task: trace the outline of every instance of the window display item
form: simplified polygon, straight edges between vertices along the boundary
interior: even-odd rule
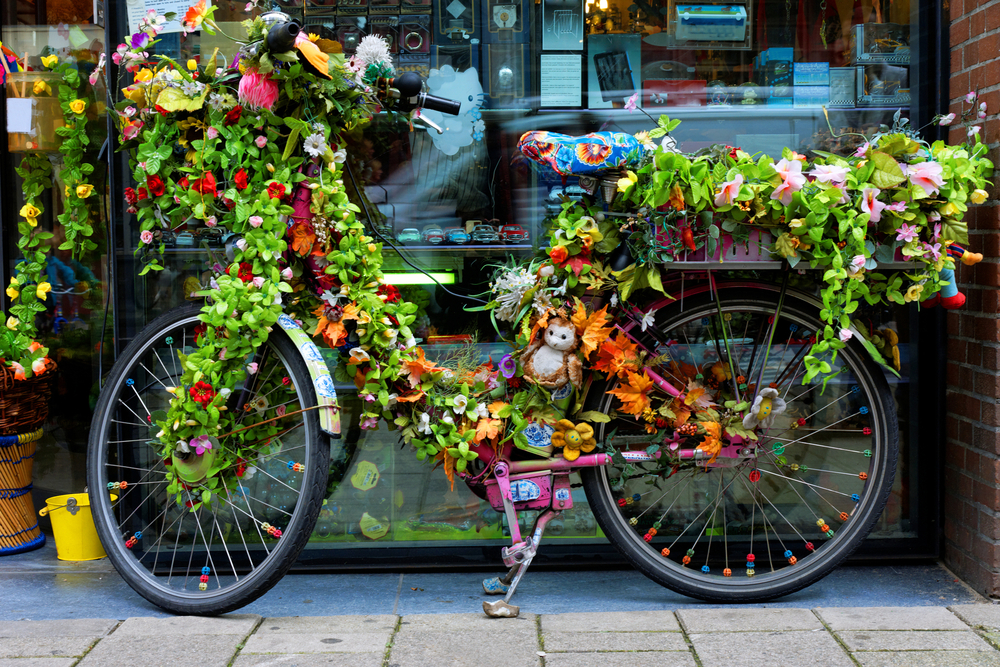
[[[430,53],[431,40],[430,35],[430,17],[418,16],[407,16],[399,22],[400,48],[401,53],[418,54],[426,54]]]
[[[643,91],[642,100],[643,107],[654,107],[658,106],[675,107],[706,106],[706,98],[707,84],[706,80],[663,80],[649,79],[642,82]]]
[[[609,34],[611,35],[591,35],[588,39],[588,108],[611,108],[615,106],[623,106],[624,102],[636,92],[638,83],[633,70],[638,70],[640,66],[640,39],[638,35]]]
[[[500,231],[500,238],[506,243],[522,243],[528,241],[529,235],[521,225],[514,224],[502,225]]]
[[[526,156],[535,161],[546,165],[558,174],[565,175],[597,174],[603,171],[624,166],[631,152],[641,150],[641,145],[635,137],[629,134],[617,132],[597,132],[578,137],[545,131],[534,131],[523,134],[518,143],[518,149]]]
[[[840,67],[838,68],[830,68],[830,90],[829,107],[854,107],[857,99],[856,83],[856,67]]]
[[[877,63],[906,64],[910,63],[910,25],[890,23],[867,23],[853,26],[850,51],[851,62],[856,64]]]
[[[544,0],[542,4],[542,50],[557,50],[578,51],[583,49],[584,21],[584,8],[582,0]]]
[[[880,107],[898,105],[909,105],[911,100],[908,77],[908,68],[884,64],[857,67],[856,72],[857,106],[871,106]]]
[[[830,91],[830,86],[794,86],[794,107],[801,108],[817,107],[827,105],[829,101]]]
[[[479,40],[482,22],[480,14],[480,0],[435,0],[433,15],[433,21],[434,43],[442,45],[468,45]]]
[[[696,40],[701,41],[718,41],[739,42],[745,39],[749,22],[746,7],[735,5],[676,5],[676,25],[675,36],[678,41]]]
[[[829,63],[821,62],[811,62],[807,63],[794,63],[794,69],[793,82],[795,86],[823,86],[830,85],[830,67]]]
[[[521,43],[526,44],[529,40],[530,31],[529,26],[529,18],[530,4],[529,0],[483,0],[483,40],[488,44]]]
[[[483,56],[485,60],[485,70],[483,75],[486,97],[491,107],[525,107],[530,105],[528,98],[530,91],[530,68],[529,45],[520,43],[510,43],[506,44],[483,44]]]

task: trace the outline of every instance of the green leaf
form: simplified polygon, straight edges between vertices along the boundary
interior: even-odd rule
[[[879,151],[873,151],[870,158],[871,162],[875,167],[873,171],[870,179],[873,184],[880,189],[886,189],[894,187],[906,180],[901,168],[894,158],[887,154]]]
[[[579,413],[578,415],[578,419],[595,423],[607,423],[611,421],[611,419],[607,414],[592,410]]]

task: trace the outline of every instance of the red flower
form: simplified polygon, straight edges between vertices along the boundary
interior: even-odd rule
[[[245,190],[248,186],[248,176],[244,169],[240,168],[234,175],[233,179],[236,186],[239,190]]]
[[[156,197],[163,196],[165,189],[165,185],[162,179],[157,175],[147,176],[146,183],[150,193]]]
[[[125,189],[125,198],[126,202],[130,205],[136,204],[138,200],[136,192],[133,188],[129,187]]]
[[[195,341],[196,345],[199,341],[199,338],[207,332],[207,324],[202,322],[197,325],[194,330]]]
[[[737,151],[742,150],[738,147],[727,146],[726,147],[729,151],[729,156],[734,160],[738,159],[737,155]]]
[[[237,271],[237,277],[246,283],[252,281],[254,276],[252,264],[245,262],[239,264]],[[232,267],[230,270],[230,275],[232,275]]]
[[[178,181],[178,185],[183,188],[186,189],[190,186],[189,178],[185,175]]]
[[[385,301],[387,303],[396,303],[401,299],[401,295],[399,291],[394,285],[384,284],[379,286],[376,292],[377,295],[384,295],[387,297]]]
[[[204,195],[210,195],[214,196],[216,192],[216,180],[211,172],[205,172],[201,178],[196,180],[191,186],[193,190]]]
[[[222,198],[223,203],[227,208],[227,209],[231,211],[234,207],[235,206],[235,202],[229,198],[223,197],[223,200]]]
[[[200,403],[203,407],[207,407],[215,397],[216,393],[209,384],[203,381],[198,381],[194,386],[190,388],[189,393],[192,398],[195,402]]]
[[[164,116],[168,115],[169,111],[157,104],[155,105],[154,106],[155,110]]]
[[[149,198],[147,191],[145,187],[139,187],[137,191],[137,200],[139,201],[144,200]]]
[[[233,125],[238,122],[241,116],[242,112],[242,106],[236,106],[230,111],[226,114],[224,122],[224,126],[229,126]]]
[[[277,182],[272,182],[267,187],[267,191],[270,198],[274,199],[282,199],[285,194],[285,185],[281,183]]]

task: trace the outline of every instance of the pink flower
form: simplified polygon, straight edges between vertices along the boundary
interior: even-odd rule
[[[830,165],[815,165],[813,169],[808,174],[814,177],[816,181],[833,184],[842,183],[845,181],[849,170],[845,167]]]
[[[261,226],[263,222],[263,217],[256,215],[249,217],[249,223],[252,227],[257,228]]]
[[[866,258],[862,255],[855,255],[851,261],[851,265],[857,270],[863,269],[866,263]]]
[[[275,408],[276,416],[281,417],[285,416],[286,411],[286,407],[283,405],[279,405]]]
[[[378,424],[378,419],[374,417],[369,417],[363,421],[360,425],[361,429],[368,430],[372,430],[377,428]]]
[[[258,289],[262,287],[265,281],[265,279],[261,276],[255,276],[252,281],[253,285]]]
[[[976,91],[969,91],[965,97],[966,102],[971,104],[976,100],[978,96]]]
[[[127,106],[122,112],[125,117],[132,117],[136,113],[136,109],[132,106]]]
[[[242,251],[246,250],[247,245],[245,239],[241,238],[236,241],[236,246]]]
[[[201,435],[194,438],[190,441],[189,446],[195,449],[195,453],[199,456],[202,456],[208,450],[212,450],[212,443],[209,436],[205,435]]]
[[[209,216],[205,221],[205,225],[210,228],[217,227],[217,220],[216,216]]]
[[[942,248],[940,243],[931,244],[925,243],[925,255],[929,253],[931,256],[934,262],[937,262],[941,257],[940,249]]]
[[[279,94],[278,84],[272,79],[270,74],[260,74],[256,68],[251,68],[241,77],[238,88],[238,97],[242,106],[252,109],[265,109],[270,110],[278,100]]]
[[[918,235],[918,227],[915,225],[907,225],[904,221],[897,233],[896,240],[909,243],[915,241]]]
[[[145,230],[140,233],[140,241],[144,244],[151,244],[153,240],[153,236],[152,232],[148,230]]]
[[[933,231],[932,236],[933,240],[937,240],[940,238],[942,230],[942,226],[940,223],[936,223]]]
[[[779,200],[786,206],[791,203],[793,193],[801,189],[806,181],[806,177],[801,173],[802,163],[796,160],[790,161],[784,158],[774,165],[777,174],[782,178],[782,183],[771,193],[770,198]]]
[[[906,210],[907,204],[905,201],[898,201],[886,206],[885,210],[889,211],[898,212],[902,212]]]
[[[870,142],[866,142],[857,149],[853,155],[855,157],[864,157],[870,147]]]
[[[972,137],[979,134],[982,126],[976,125],[972,126],[968,129],[967,136],[971,138]]]
[[[635,92],[625,103],[624,108],[630,111],[634,111],[637,107],[638,92]]]
[[[939,212],[933,211],[927,215],[928,222],[935,222],[941,220],[941,216]]]
[[[925,191],[928,196],[935,195],[944,184],[942,176],[943,168],[939,163],[931,161],[927,161],[919,163],[908,165],[906,171],[912,184],[920,186]]]
[[[224,360],[227,353],[227,347],[223,347],[220,351],[219,354],[219,358],[220,360]]]
[[[217,138],[219,134],[218,129],[213,126],[208,128],[206,132],[206,137],[211,140]]]
[[[286,281],[290,281],[293,277],[293,270],[289,267],[287,267],[281,271],[281,275]]]
[[[839,333],[839,337],[841,341],[846,343],[853,337],[853,333],[847,328],[842,328]]]
[[[255,139],[255,143],[257,147],[261,149],[265,147],[268,141],[265,136],[261,135]]]
[[[124,139],[129,140],[136,138],[139,134],[139,132],[143,126],[142,121],[137,121],[128,124],[122,131],[122,135]]]
[[[248,374],[253,375],[257,373],[259,366],[257,362],[253,362],[247,365],[247,370]]]
[[[879,222],[881,218],[881,211],[887,208],[885,204],[877,200],[878,195],[882,192],[877,188],[865,188],[862,193],[862,197],[861,208],[864,213],[870,213],[870,222]]]
[[[715,206],[720,207],[728,205],[732,205],[739,193],[744,180],[742,174],[737,174],[733,180],[722,183],[721,188],[715,198]]]
[[[939,126],[947,126],[954,122],[956,115],[955,113],[950,113],[941,117],[939,121]]]

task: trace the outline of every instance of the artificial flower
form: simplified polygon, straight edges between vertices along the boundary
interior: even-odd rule
[[[839,332],[839,338],[841,342],[847,342],[853,337],[853,333],[849,329],[845,328],[841,328]]]
[[[58,55],[52,54],[53,55],[45,56],[41,57],[41,61],[42,65],[48,69],[52,69],[58,64],[59,60]]]
[[[806,177],[801,173],[802,163],[797,160],[788,160],[784,158],[774,165],[775,171],[783,182],[771,192],[770,198],[781,201],[786,207],[790,204],[792,200],[793,193],[800,190],[806,181]]]
[[[459,395],[455,396],[453,400],[453,409],[456,414],[459,415],[463,414],[467,410],[468,404],[468,398],[460,393]]]
[[[90,184],[83,184],[77,186],[75,191],[78,198],[84,199],[89,197],[93,193],[94,186]]]
[[[33,372],[36,376],[44,374],[46,370],[46,358],[38,358],[32,361],[31,368]]]
[[[933,161],[927,161],[909,165],[906,167],[906,174],[913,185],[920,186],[925,192],[929,196],[935,195],[944,184],[942,175],[943,171],[942,165]]]
[[[854,157],[864,157],[870,148],[873,148],[869,142],[864,142],[853,154]]]
[[[976,135],[978,135],[982,128],[978,125],[975,125],[968,128],[967,135],[970,138]]]
[[[261,135],[256,138],[254,142],[258,148],[263,149],[267,145],[268,141],[265,136]]]
[[[618,180],[617,185],[618,191],[623,193],[637,183],[638,179],[637,175],[629,169],[624,177]]]
[[[241,190],[245,190],[248,186],[248,175],[246,171],[241,168],[234,174],[233,179],[235,185],[237,189]]]
[[[501,373],[505,379],[510,379],[516,374],[517,366],[517,362],[509,352],[500,360],[499,367]]]
[[[907,291],[904,295],[904,302],[911,302],[920,300],[922,295],[923,289],[923,285],[921,284],[910,286]]]
[[[636,92],[625,101],[624,107],[626,110],[633,111],[637,108],[638,92]]]
[[[655,309],[651,309],[645,313],[641,321],[641,330],[646,331],[648,327],[655,325],[655,317],[658,309],[653,308]]]
[[[203,456],[207,450],[211,450],[213,446],[210,437],[206,435],[195,436],[188,445],[195,450],[196,455]]]
[[[971,104],[977,99],[978,95],[977,91],[969,91],[964,98],[966,102]]]
[[[143,68],[135,73],[134,78],[137,83],[144,83],[148,82],[152,80],[154,75],[153,71],[148,68]]]
[[[235,106],[227,113],[223,122],[223,126],[231,126],[237,123],[240,119],[242,114],[243,108],[240,106]]]
[[[203,381],[197,381],[189,390],[189,394],[194,401],[201,404],[205,409],[210,404],[217,394],[213,389],[211,385]],[[222,352],[219,357],[224,356],[225,347]]]
[[[714,201],[716,207],[731,205],[735,202],[736,198],[739,194],[744,178],[742,174],[737,174],[734,178],[721,184],[719,192],[717,193]]]
[[[431,418],[429,413],[425,412],[421,414],[417,426],[417,430],[421,433],[429,435],[433,432],[431,425]]]
[[[321,133],[314,133],[307,137],[303,144],[303,150],[312,157],[318,157],[322,155],[327,151],[328,147]]]
[[[587,453],[593,451],[596,446],[593,427],[585,422],[575,424],[566,418],[556,422],[555,429],[551,436],[551,445],[563,448],[563,456],[566,461],[573,461],[578,459],[582,452]]]
[[[14,372],[14,380],[26,380],[27,378],[24,366],[17,362],[11,362],[11,368]]]
[[[248,221],[252,228],[258,228],[262,225],[263,221],[263,217],[256,215],[250,216]]]
[[[201,178],[195,180],[191,185],[191,189],[203,195],[215,195],[217,184],[212,172],[204,172]]]
[[[251,109],[263,109],[270,110],[279,99],[279,86],[272,78],[270,73],[261,74],[257,68],[248,68],[241,78],[238,87],[238,96],[240,104]]]
[[[917,240],[919,229],[916,225],[909,225],[904,222],[897,232],[896,240],[899,241],[908,243]]]
[[[162,179],[159,175],[154,174],[154,175],[147,176],[146,184],[151,194],[156,197],[162,196],[165,191],[165,185]]]
[[[834,165],[815,165],[813,169],[807,173],[817,181],[823,183],[837,184],[842,183],[846,180],[849,169],[846,167]]]
[[[273,199],[282,199],[285,194],[285,185],[278,182],[272,182],[267,185],[267,194]]]
[[[188,8],[183,18],[182,25],[185,34],[195,31],[199,29],[209,11],[207,5],[206,0],[200,0],[198,3]]]
[[[970,201],[974,204],[982,204],[988,197],[988,193],[984,189],[977,189],[972,192],[969,197]]]
[[[13,316],[9,316],[6,322],[6,327],[10,330],[16,330],[20,324],[19,319]]]
[[[761,390],[757,395],[749,411],[744,417],[742,423],[744,427],[749,430],[759,425],[766,429],[771,428],[776,416],[784,412],[787,406],[785,401],[780,397],[777,389],[768,387]]]
[[[39,96],[43,94],[51,94],[52,90],[48,83],[43,80],[39,80],[34,83],[32,87],[32,91],[34,95]]]
[[[154,238],[152,232],[148,230],[145,230],[140,233],[140,240],[143,244],[147,244],[147,245],[152,243]]]
[[[52,289],[51,283],[44,281],[41,282],[39,282],[36,288],[36,295],[39,300],[45,300],[47,295]]]
[[[955,113],[950,113],[941,117],[938,123],[941,126],[947,126],[954,122],[956,115]]]
[[[881,212],[886,208],[886,204],[876,199],[881,192],[878,188],[865,188],[862,193],[862,199],[860,207],[862,211],[869,214],[871,222],[879,222],[881,219]]]
[[[15,279],[12,279],[11,283],[6,290],[6,293],[10,299],[15,299],[19,296],[20,292],[18,288],[19,286]]]

